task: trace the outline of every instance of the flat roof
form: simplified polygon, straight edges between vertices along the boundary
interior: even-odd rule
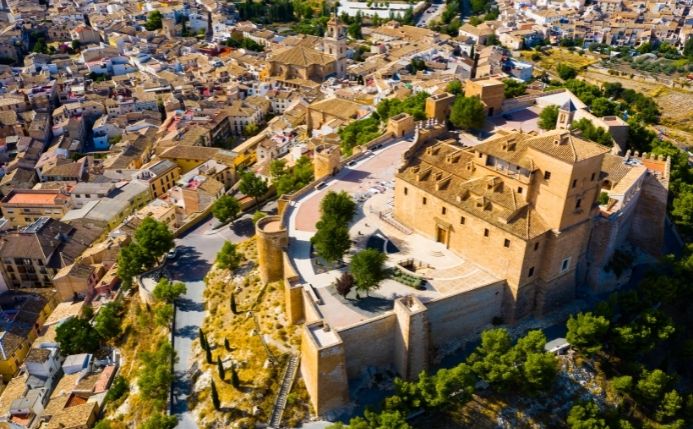
[[[339,343],[339,339],[335,332],[329,326],[325,325],[312,325],[308,326],[308,330],[312,335],[319,347],[325,347],[334,345]],[[325,329],[327,326],[327,330]]]
[[[53,205],[58,204],[57,200],[60,199],[61,194],[57,193],[15,193],[4,203],[9,204],[15,204],[38,205]]]

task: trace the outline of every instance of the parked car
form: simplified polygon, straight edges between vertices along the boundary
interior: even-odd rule
[[[173,247],[166,255],[166,259],[168,260],[172,260],[176,258],[178,254],[178,249],[177,247]]]

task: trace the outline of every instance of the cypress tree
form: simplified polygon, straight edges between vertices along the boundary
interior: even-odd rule
[[[228,351],[232,351],[231,348],[230,343],[227,337],[226,339],[225,337],[224,341],[224,345],[226,350]]]
[[[204,333],[200,327],[199,331],[199,335],[200,345],[201,346],[203,350],[207,350],[209,347]]]
[[[238,375],[236,370],[235,365],[232,364],[231,367],[231,381],[232,385],[236,388],[238,388],[240,383]]]
[[[215,384],[213,380],[211,383],[211,398],[215,409],[218,410],[220,409],[220,401],[218,395],[217,389]]]
[[[218,357],[217,364],[218,371],[220,379],[223,381],[224,381],[225,377],[225,371],[220,357]]]
[[[230,306],[231,310],[234,315],[238,314],[235,299],[235,295],[233,292],[231,295],[230,302]]]

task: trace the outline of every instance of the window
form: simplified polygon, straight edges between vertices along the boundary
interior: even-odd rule
[[[466,217],[462,216],[460,218],[460,224],[463,225],[465,224],[465,218]]]
[[[509,246],[510,248],[510,240],[506,239],[504,241],[504,247],[508,248]]]
[[[518,187],[517,192],[518,194],[522,194],[523,193],[523,189],[522,187]]]
[[[537,241],[534,245],[534,251],[537,251],[539,248],[539,244]]]
[[[544,174],[544,180],[549,180],[551,177],[551,172],[549,171],[545,171]]]
[[[577,179],[574,179],[572,182],[572,188],[575,188],[577,184]]]
[[[426,205],[427,201],[427,198],[425,197],[423,197],[422,202],[423,205]]]
[[[530,267],[528,273],[528,277],[532,277],[534,273],[534,267]]]
[[[444,215],[446,214],[446,207],[442,207],[441,210],[441,214]]]
[[[570,258],[565,258],[561,263],[561,268],[560,272],[562,273],[566,272],[569,268],[570,264]]]
[[[590,180],[593,181],[595,180],[595,177],[596,173],[592,173],[591,178]]]
[[[484,237],[489,237],[490,233],[489,229],[487,228],[485,228],[484,231]]]
[[[403,190],[404,194],[404,195],[408,195],[408,188],[406,187],[405,186]]]
[[[480,152],[478,152],[478,158],[482,158],[483,154]]]
[[[579,197],[576,202],[575,208],[578,209],[580,208],[581,204],[581,200]]]

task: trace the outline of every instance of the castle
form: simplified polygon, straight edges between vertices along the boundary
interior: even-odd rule
[[[349,381],[358,379],[366,368],[390,368],[408,380],[431,367],[433,358],[464,337],[471,338],[493,322],[513,323],[527,316],[539,317],[573,300],[579,287],[602,293],[618,286],[618,278],[606,268],[617,249],[629,243],[657,256],[662,249],[670,160],[644,154],[615,155],[609,148],[583,139],[569,130],[573,109],[569,103],[560,107],[556,130],[538,134],[504,129],[474,147],[462,147],[454,140],[444,138],[444,126],[417,127],[413,142],[399,141],[382,150],[383,165],[373,165],[372,152],[342,160],[342,172],[280,200],[280,214],[257,223],[261,265],[268,281],[284,280],[287,319],[292,324],[302,323],[301,371],[316,412],[324,415],[349,404]],[[392,189],[365,199],[352,228],[352,235],[384,237],[401,248],[388,256],[393,268],[427,280],[424,288],[405,287],[388,278],[378,291],[392,306],[372,311],[337,296],[332,283],[340,271],[324,272],[316,269],[309,241],[315,221],[306,220],[332,185],[360,196],[358,182],[381,183],[387,169],[392,168]],[[395,122],[410,123],[399,114]],[[366,173],[378,178],[368,182]],[[395,153],[400,162],[390,162]]]

